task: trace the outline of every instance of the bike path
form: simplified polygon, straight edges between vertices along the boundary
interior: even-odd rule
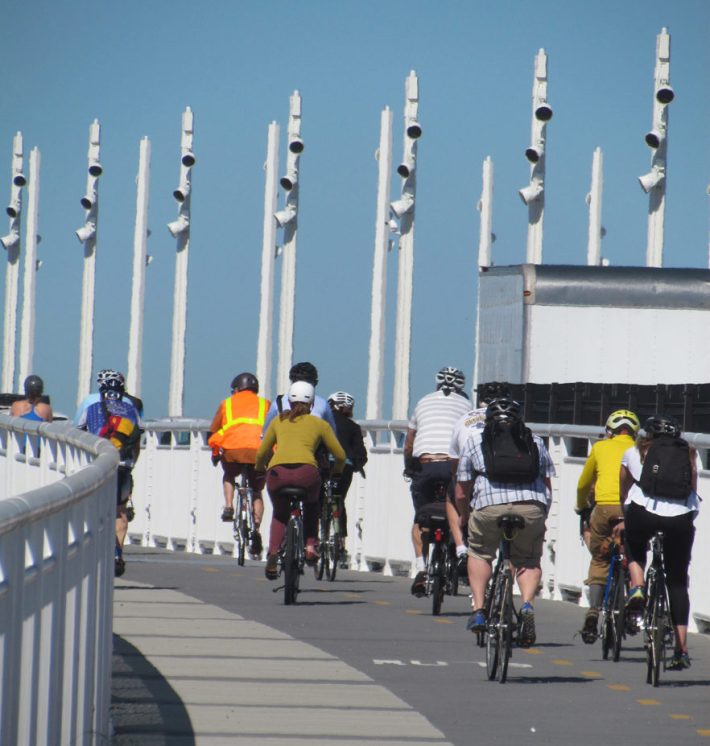
[[[415,599],[409,594],[409,579],[342,571],[333,583],[315,581],[311,572],[304,576],[298,604],[287,608],[263,576],[263,564],[251,563],[240,569],[231,558],[187,555],[154,550],[128,548],[128,571],[116,588],[116,632],[136,647],[132,657],[117,655],[117,666],[148,660],[159,701],[153,704],[153,736],[160,739],[160,718],[170,712],[173,724],[185,725],[181,740],[140,740],[135,743],[223,743],[227,734],[205,722],[212,717],[242,733],[243,741],[274,743],[424,743],[469,744],[480,737],[491,743],[597,744],[611,732],[650,744],[710,742],[710,641],[706,636],[691,635],[692,669],[681,673],[665,672],[657,689],[646,685],[644,656],[639,636],[629,639],[618,663],[601,660],[601,645],[585,646],[575,635],[584,611],[568,603],[537,601],[538,643],[529,650],[515,649],[505,686],[485,680],[485,654],[464,629],[470,601],[465,597],[445,598],[442,616],[432,617],[430,599]],[[114,718],[120,739],[128,738],[137,713],[150,710],[150,688],[134,702],[114,699]],[[147,616],[138,607],[166,592],[181,594],[178,608],[165,595],[154,617]],[[120,603],[137,604],[135,618]],[[118,681],[138,686],[127,673]],[[156,590],[140,590],[136,581],[151,585]],[[254,657],[244,656],[244,645],[254,649]],[[286,649],[296,651],[290,660],[281,654]],[[380,709],[371,710],[373,692]],[[314,670],[327,679],[312,680]],[[225,640],[222,626],[231,626]],[[168,682],[157,686],[161,674]],[[412,715],[422,724],[412,726]],[[285,734],[286,723],[295,729]],[[234,629],[243,627],[245,638]]]

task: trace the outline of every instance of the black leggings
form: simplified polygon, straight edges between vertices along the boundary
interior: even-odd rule
[[[688,572],[695,532],[694,520],[695,512],[690,512],[674,517],[661,516],[650,512],[636,503],[631,503],[626,511],[625,522],[625,540],[628,559],[637,562],[645,568],[648,544],[655,532],[660,530],[664,532],[663,557],[668,588],[672,622],[676,625],[688,625],[689,614]]]

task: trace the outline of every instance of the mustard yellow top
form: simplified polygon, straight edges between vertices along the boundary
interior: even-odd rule
[[[275,417],[271,422],[256,454],[256,470],[264,470],[267,464],[272,467],[282,464],[307,464],[318,466],[314,453],[321,441],[335,458],[334,473],[341,473],[346,459],[346,455],[333,430],[327,422],[315,416],[308,414],[299,416],[292,421],[287,418],[281,420],[280,416]],[[271,455],[275,444],[278,449]]]
[[[577,510],[588,507],[590,490],[594,487],[594,503],[599,504],[615,505],[620,503],[619,488],[619,475],[623,454],[634,445],[634,438],[627,434],[622,434],[595,443],[585,464],[577,486]]]

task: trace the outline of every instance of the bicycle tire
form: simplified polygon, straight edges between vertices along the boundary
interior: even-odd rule
[[[600,632],[602,647],[602,656],[604,660],[608,659],[610,653],[614,647],[614,616],[616,592],[618,581],[618,576],[614,570],[609,583],[608,593],[605,587],[605,596],[600,613]],[[616,561],[613,558],[612,562]]]
[[[458,573],[458,559],[452,546],[447,547],[447,573],[449,581],[449,593],[454,597],[458,595],[459,580]]]
[[[661,665],[665,660],[666,613],[665,595],[660,579],[658,582],[656,601],[654,605],[654,615],[652,629],[652,638],[651,642],[652,656],[651,684],[655,687],[659,685]]]
[[[508,663],[512,653],[513,608],[512,591],[512,577],[509,570],[506,571],[503,578],[503,586],[501,600],[501,608],[499,630],[500,643],[499,644],[500,650],[496,678],[499,683],[505,683],[507,679]]]
[[[299,578],[298,555],[298,527],[294,521],[290,520],[287,526],[286,544],[284,560],[284,572],[285,576],[284,591],[284,605],[290,605],[295,604],[297,599]]]
[[[326,549],[328,541],[328,524],[327,520],[322,518],[320,521],[320,549],[321,553],[316,568],[315,574],[318,581],[322,580],[327,568],[328,558]]]
[[[432,552],[432,556],[429,565],[429,575],[431,579],[432,610],[433,616],[438,616],[441,610],[444,592],[443,574],[442,551],[440,545],[435,545]]]
[[[612,658],[615,663],[619,661],[624,636],[625,620],[625,589],[623,571],[623,567],[619,561],[614,576],[614,587],[612,588],[613,594],[611,598],[612,634]]]
[[[238,562],[239,566],[244,566],[249,533],[246,519],[240,515],[239,521],[238,532],[239,537],[238,544]]]
[[[328,579],[330,581],[334,581],[336,577],[339,559],[341,538],[339,532],[337,531],[331,531],[327,548],[327,553],[329,554]]]
[[[487,625],[486,632],[480,636],[485,639],[486,655],[486,666],[487,678],[494,681],[497,672],[500,653],[500,640],[498,631],[500,626],[500,612],[502,585],[502,580],[500,575],[497,571],[493,579],[493,585],[489,587],[487,602],[485,607],[487,611]]]

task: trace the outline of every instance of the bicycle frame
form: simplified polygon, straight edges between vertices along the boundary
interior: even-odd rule
[[[279,552],[279,564],[285,578],[284,588],[284,605],[296,604],[299,589],[300,575],[304,574],[305,556],[304,534],[302,517],[303,513],[302,498],[290,495],[290,515],[286,530],[284,541]]]
[[[340,555],[341,527],[341,519],[343,507],[343,496],[334,490],[335,480],[327,479],[324,486],[324,495],[320,525],[320,551],[321,555],[316,570],[316,576],[319,581],[325,575],[331,581],[335,580]]]
[[[600,614],[600,623],[603,659],[607,659],[611,651],[614,662],[619,660],[625,624],[625,610],[626,588],[625,575],[623,562],[624,558],[622,547],[615,541],[612,548],[612,555],[609,567]]]
[[[245,467],[240,474],[238,482],[235,486],[236,507],[233,524],[233,533],[236,543],[238,564],[243,567],[245,560],[246,550],[255,527],[255,522],[253,510],[253,492],[247,481],[247,471]]]

